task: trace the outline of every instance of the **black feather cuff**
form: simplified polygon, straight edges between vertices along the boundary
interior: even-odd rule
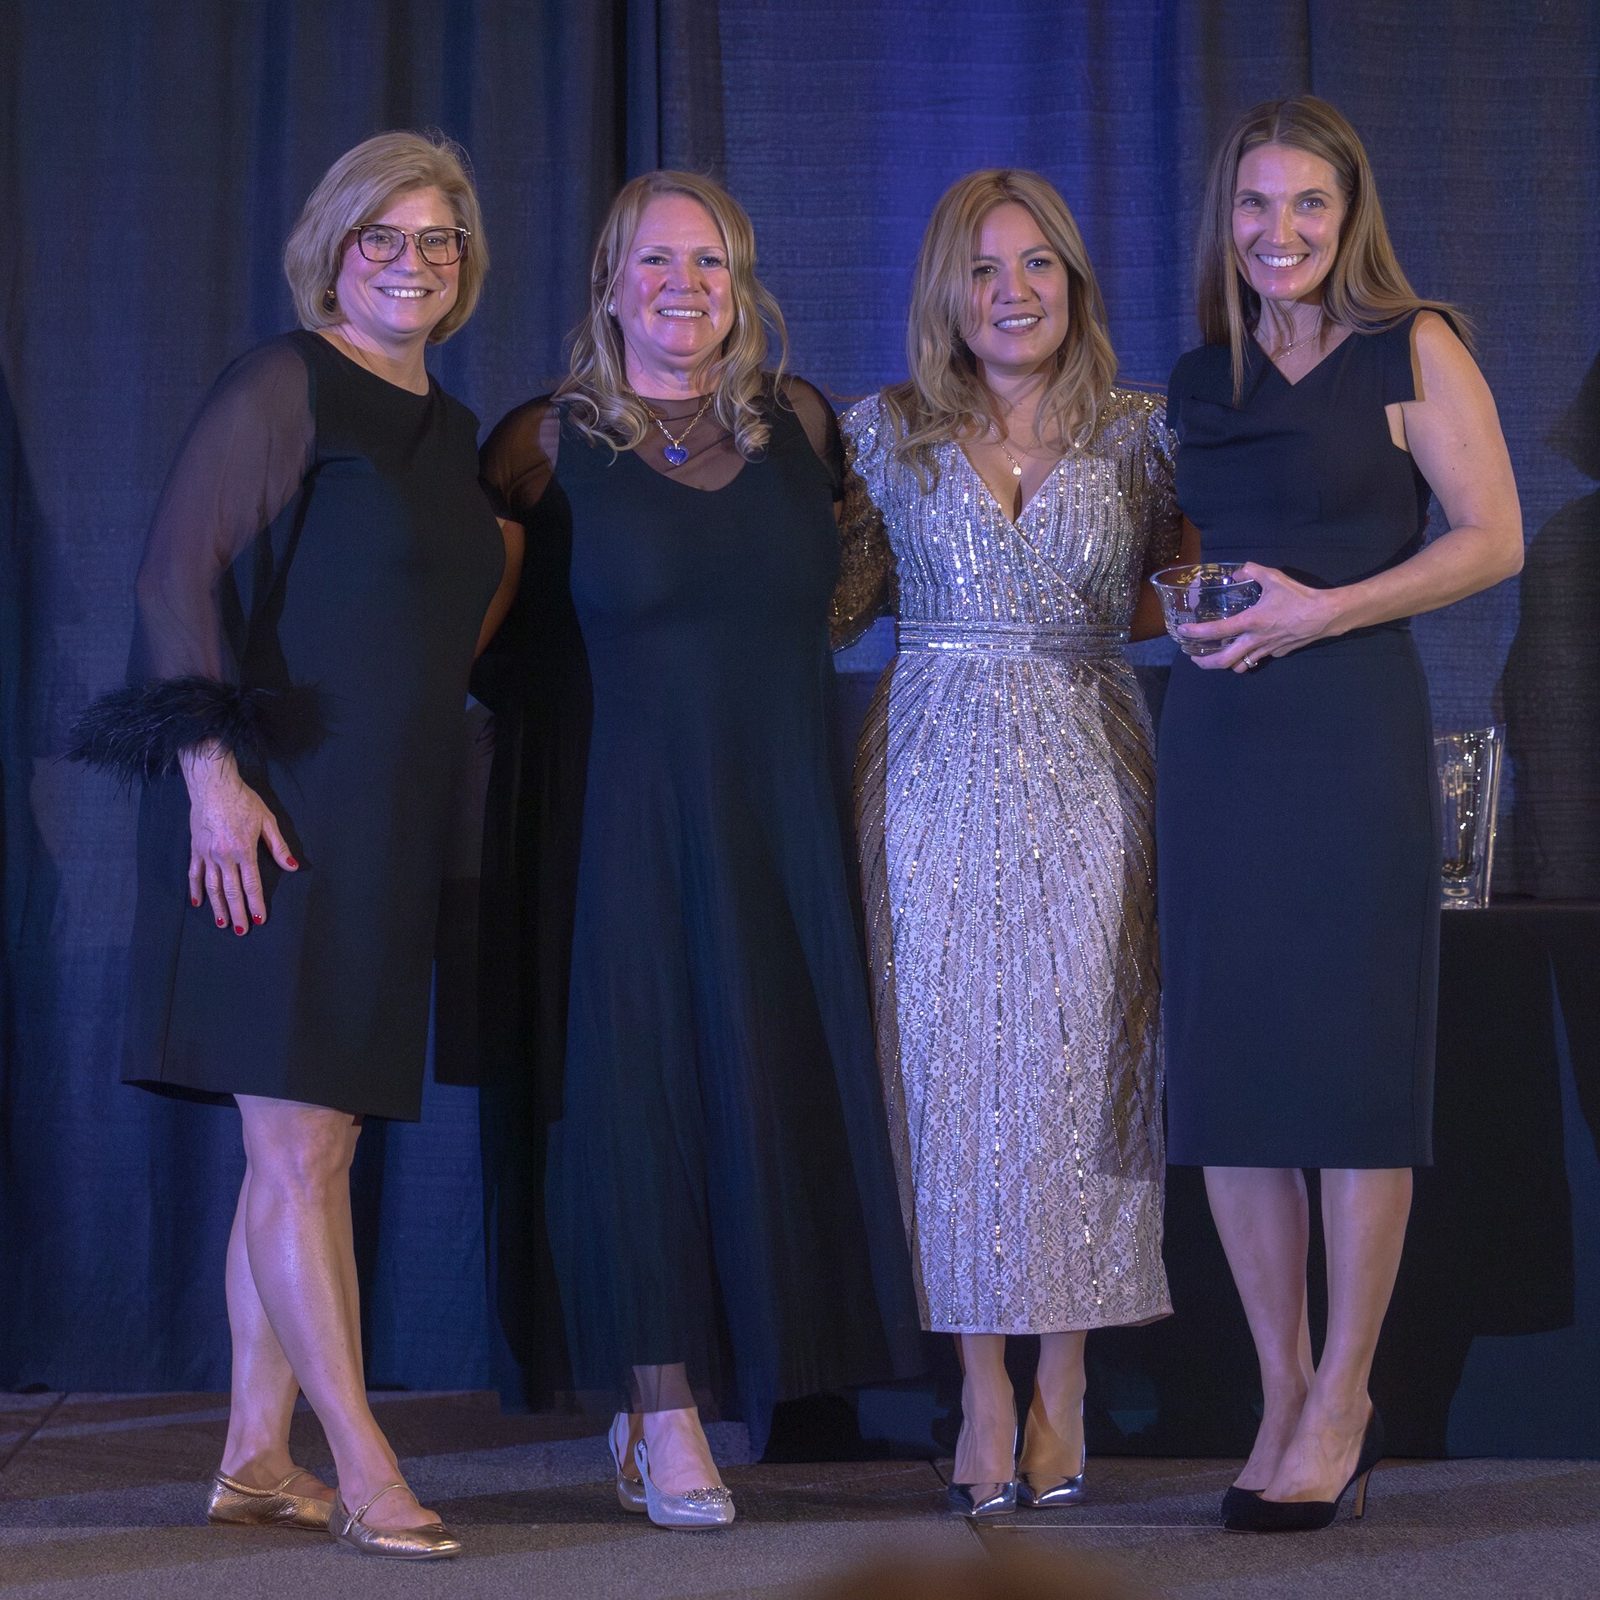
[[[103,695],[84,710],[73,723],[67,757],[113,773],[129,782],[148,781],[178,773],[180,753],[199,745],[217,745],[247,760],[262,753],[269,702],[276,698],[271,690],[241,687],[198,675],[151,681]]]

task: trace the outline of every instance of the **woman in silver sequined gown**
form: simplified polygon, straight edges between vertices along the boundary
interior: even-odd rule
[[[882,1071],[924,1326],[957,1335],[965,1379],[951,1503],[970,1515],[1081,1497],[1084,1331],[1151,1320],[1171,1311],[1160,1250],[1163,1177],[1151,801],[1151,724],[1122,652],[1146,572],[1175,556],[1178,535],[1169,440],[1157,397],[1111,386],[1115,366],[1093,273],[1066,204],[1041,177],[1006,171],[970,174],[938,203],[918,260],[908,341],[911,381],[857,404],[843,419],[851,471],[835,631],[844,639],[887,603],[898,617],[898,653],[877,689],[858,750],[856,795]],[[1040,1365],[1019,1462],[1004,1338],[1041,1335]]]

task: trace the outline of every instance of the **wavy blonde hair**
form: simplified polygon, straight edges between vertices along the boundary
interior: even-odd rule
[[[757,278],[754,228],[745,210],[718,182],[693,173],[664,169],[641,175],[620,189],[601,227],[591,264],[589,311],[570,336],[569,371],[554,395],[577,430],[591,441],[608,443],[618,451],[634,449],[653,431],[653,414],[627,384],[624,343],[617,320],[607,309],[617,291],[643,213],[653,199],[680,194],[701,204],[713,220],[727,255],[734,323],[711,367],[714,383],[713,413],[747,459],[761,452],[772,431],[764,397],[777,391],[788,353],[786,328],[779,305]],[[774,345],[779,355],[770,375],[765,364]]]
[[[926,490],[937,478],[934,447],[966,435],[1000,428],[1001,417],[965,339],[971,316],[973,258],[982,221],[997,206],[1013,201],[1025,208],[1037,223],[1049,248],[1061,258],[1068,276],[1068,328],[1052,359],[1052,371],[1039,403],[1036,431],[1068,450],[1086,445],[1116,374],[1117,360],[1107,332],[1104,302],[1079,229],[1061,194],[1041,174],[1019,169],[983,169],[961,178],[944,193],[930,217],[915,265],[907,335],[907,380],[886,390],[883,398],[896,435],[895,456],[910,465]]]
[[[488,243],[465,149],[442,134],[392,131],[374,136],[343,154],[334,162],[308,198],[286,244],[283,263],[301,325],[310,330],[337,326],[345,320],[332,295],[352,228],[375,219],[393,199],[415,190],[435,187],[445,195],[457,224],[471,235],[463,247],[455,302],[429,335],[429,343],[442,343],[467,322],[475,309],[489,265]]]
[[[1314,155],[1332,166],[1346,207],[1334,260],[1323,283],[1323,313],[1328,322],[1365,334],[1383,330],[1415,310],[1430,309],[1443,316],[1471,349],[1471,322],[1448,303],[1420,298],[1400,266],[1388,233],[1368,155],[1355,129],[1332,104],[1311,95],[1263,101],[1243,113],[1228,131],[1214,156],[1208,173],[1196,259],[1197,314],[1204,342],[1229,345],[1235,403],[1242,397],[1246,348],[1261,317],[1261,296],[1248,284],[1233,240],[1232,217],[1238,168],[1247,150],[1276,143]]]

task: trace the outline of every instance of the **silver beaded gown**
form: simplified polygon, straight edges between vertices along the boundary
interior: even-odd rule
[[[1152,739],[1147,707],[1122,651],[1141,579],[1177,553],[1179,520],[1172,489],[1172,445],[1157,396],[1114,388],[1085,447],[1063,458],[1013,523],[956,444],[937,447],[932,491],[891,455],[892,431],[879,396],[860,402],[842,418],[850,467],[834,631],[844,639],[887,604],[897,615],[897,653],[876,689],[857,752],[856,801],[879,1047],[899,1188],[925,1328],[952,1332],[1037,1333],[1139,1323],[1171,1312],[1161,1253],[1164,1158],[1152,833]]]

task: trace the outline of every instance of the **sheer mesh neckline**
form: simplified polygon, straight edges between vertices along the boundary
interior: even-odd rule
[[[727,487],[749,463],[736,447],[733,435],[715,415],[713,394],[670,399],[636,396],[652,418],[651,432],[631,453],[658,474],[706,493]]]

